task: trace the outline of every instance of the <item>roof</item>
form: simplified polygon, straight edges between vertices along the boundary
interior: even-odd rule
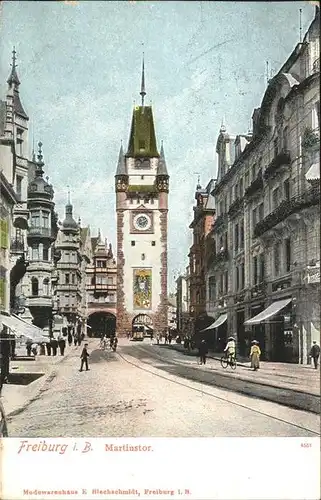
[[[157,175],[163,175],[167,176],[168,175],[165,157],[164,153],[163,144],[161,146],[160,157],[158,163],[157,171]]]
[[[73,207],[70,203],[68,203],[65,208],[65,218],[62,224],[62,230],[67,230],[78,231],[79,227],[77,223],[73,218],[73,213],[72,215]]]
[[[87,236],[89,232],[89,227],[85,227],[80,229],[80,235],[81,243],[84,244],[86,240]]]
[[[20,100],[19,91],[16,89],[14,89],[13,101],[14,107],[14,112],[18,115],[26,119],[26,120],[30,120],[29,119],[25,111],[24,110]]]
[[[5,127],[6,111],[6,105],[5,101],[0,100],[0,135],[3,135]]]
[[[96,247],[99,240],[99,236],[97,237],[91,237],[91,241],[92,251],[94,252]]]
[[[117,166],[116,175],[127,175],[127,172],[126,163],[123,150],[123,146],[121,145],[119,153],[119,157]]]
[[[134,157],[159,157],[159,154],[157,150],[156,138],[153,118],[152,107],[150,106],[136,106],[133,111],[130,135],[128,146],[127,156]]]

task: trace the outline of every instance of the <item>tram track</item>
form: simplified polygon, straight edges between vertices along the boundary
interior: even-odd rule
[[[122,360],[131,366],[160,378],[189,389],[201,394],[204,394],[212,398],[252,412],[254,413],[291,426],[309,432],[315,436],[320,436],[320,433],[310,428],[292,422],[283,418],[278,417],[244,404],[214,394],[202,388],[193,387],[192,385],[177,379],[181,375],[173,374],[176,380],[170,377],[160,373],[157,373],[153,370],[141,365],[140,363],[150,366],[152,364],[141,360],[137,363],[131,360],[125,355],[118,351],[117,354]],[[155,353],[152,355],[145,349],[137,346],[139,352],[140,348],[144,352],[148,353],[152,357],[157,358],[166,363],[177,366],[182,366],[186,369],[186,366],[167,359],[165,359]],[[194,378],[181,376],[184,378],[189,378],[198,384],[203,382]],[[205,382],[206,385],[209,385],[217,389],[222,390],[222,388],[216,386]],[[162,368],[155,367],[159,372]],[[128,355],[132,358],[135,356]],[[193,369],[191,366],[187,368]]]

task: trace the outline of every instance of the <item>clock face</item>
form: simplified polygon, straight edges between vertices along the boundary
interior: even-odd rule
[[[138,214],[134,217],[134,221],[133,221],[135,229],[143,231],[146,230],[150,229],[151,225],[151,220],[149,216],[145,214]]]

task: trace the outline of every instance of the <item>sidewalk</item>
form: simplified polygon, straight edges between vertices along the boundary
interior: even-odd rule
[[[260,384],[281,389],[286,389],[313,395],[320,396],[320,369],[316,370],[310,365],[303,365],[287,363],[264,362],[260,362],[260,370],[254,373],[250,368],[250,361],[246,362],[244,358],[237,363],[237,368],[234,372],[230,368],[223,370],[220,364],[222,353],[211,353],[208,356],[208,368],[220,370],[220,374],[235,378],[241,379],[248,382]],[[168,348],[173,349],[182,353],[189,357],[197,358],[198,349],[187,351],[182,344],[172,344],[170,345],[162,345],[163,348]]]
[[[3,385],[1,398],[7,417],[20,412],[28,404],[41,392],[47,382],[51,380],[54,375],[55,367],[65,360],[68,356],[74,352],[74,347],[67,348],[64,357],[57,353],[57,356],[38,355],[35,359],[29,358],[19,359],[19,356],[25,356],[25,348],[21,354],[17,348],[18,359],[10,361],[10,374],[14,382]],[[20,385],[14,383],[16,379],[20,379]]]

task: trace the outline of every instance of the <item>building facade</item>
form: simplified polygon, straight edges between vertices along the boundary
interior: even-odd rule
[[[100,336],[105,333],[108,337],[116,332],[116,303],[117,281],[117,265],[113,254],[112,245],[107,243],[107,240],[102,238],[99,230],[98,237],[91,238],[92,254],[91,262],[87,265],[86,272],[87,310],[88,320],[88,336]]]
[[[206,278],[207,272],[206,247],[206,240],[207,236],[211,231],[215,218],[215,204],[213,195],[211,194],[215,182],[211,180],[204,190],[198,182],[195,194],[196,206],[193,207],[194,215],[193,220],[189,226],[193,231],[193,242],[189,252],[189,276],[190,314],[192,325],[192,330],[196,333],[206,327],[211,323],[211,317],[208,316],[206,308]]]
[[[16,295],[23,295],[26,299],[26,308],[23,316],[27,319],[31,319],[35,325],[51,334],[52,332],[53,304],[52,278],[54,270],[54,260],[53,245],[56,239],[58,231],[57,220],[57,215],[54,210],[54,191],[52,185],[48,181],[43,178],[44,173],[43,169],[44,165],[42,151],[42,143],[38,142],[39,150],[34,170],[29,173],[35,175],[28,186],[27,197],[27,207],[29,218],[29,227],[27,233],[28,255],[28,264],[27,271],[21,282],[16,288]],[[17,294],[19,288],[22,290]]]
[[[186,275],[180,275],[176,281],[176,308],[177,328],[178,334],[185,337],[188,333],[189,317],[188,284]]]
[[[252,338],[259,340],[264,359],[277,361],[306,363],[312,339],[320,341],[320,183],[306,180],[306,174],[318,160],[320,139],[319,54],[319,8],[316,14],[302,43],[298,45],[274,78],[270,80],[260,107],[253,112],[253,134],[234,136],[232,141],[224,129],[220,134],[217,142],[218,164],[218,179],[213,191],[217,209],[217,219],[213,228],[215,248],[211,270],[207,285],[211,311],[216,317],[215,329],[217,341],[223,328],[230,334],[236,333],[239,354],[247,354]],[[235,158],[232,165],[227,154],[233,146]]]
[[[121,336],[131,331],[134,323],[143,323],[152,327],[155,333],[164,333],[168,327],[167,312],[167,234],[169,178],[166,165],[163,146],[158,154],[152,107],[144,105],[145,92],[144,65],[141,90],[142,104],[134,108],[128,148],[125,156],[121,146],[115,179],[117,226],[117,333]]]

